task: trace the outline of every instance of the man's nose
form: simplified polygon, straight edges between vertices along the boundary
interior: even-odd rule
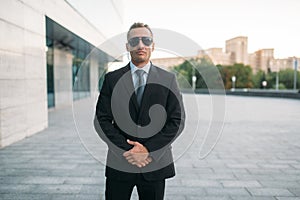
[[[144,48],[145,47],[144,43],[143,43],[141,38],[139,38],[138,48]]]

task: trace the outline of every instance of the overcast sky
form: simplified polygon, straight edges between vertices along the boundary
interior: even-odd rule
[[[248,36],[248,52],[251,53],[259,49],[268,48],[275,48],[274,54],[276,58],[283,58],[291,56],[300,56],[300,0],[123,0],[124,16],[124,23],[123,32],[127,31],[129,27],[132,23],[137,21],[147,23],[153,28],[158,28],[170,30],[180,33],[193,40],[204,49],[215,47],[220,47],[225,48],[225,41],[236,36]],[[101,4],[101,0],[67,0],[90,21],[96,26],[100,18],[97,14],[97,5]]]

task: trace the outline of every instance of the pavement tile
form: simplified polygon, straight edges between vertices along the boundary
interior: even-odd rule
[[[248,197],[235,196],[231,196],[232,199],[235,200],[276,200],[276,198],[274,197],[256,197],[252,196]]]
[[[13,184],[1,183],[0,186],[0,194],[16,194],[29,193],[33,193],[31,192],[36,191],[38,186],[36,185],[20,184]]]
[[[300,197],[300,188],[298,187],[296,188],[289,188],[287,189],[295,195],[295,196]]]
[[[50,184],[52,185],[43,184],[39,184],[41,185],[37,185],[36,190],[30,192],[33,193],[38,193],[55,194],[78,194],[80,192],[82,185],[61,185],[63,184],[58,185]]]
[[[255,188],[259,187],[262,187],[260,183],[257,181],[221,181],[222,185],[226,188],[227,187],[237,187],[242,188],[257,187]]]
[[[41,176],[27,176],[23,178],[20,182],[22,184],[63,184],[65,180],[65,178],[61,177],[57,177]]]
[[[185,187],[171,186],[167,186],[166,188],[166,192],[170,194],[177,195],[182,195],[187,196],[192,195],[196,196],[194,195],[205,196],[206,194],[206,193],[204,189],[200,187],[191,187],[193,186]]]
[[[190,200],[231,200],[233,199],[228,196],[204,196],[200,198],[199,196],[189,196],[185,199]]]
[[[274,188],[248,188],[248,189],[251,194],[251,195],[256,196],[294,196],[288,189]]]
[[[222,186],[218,181],[208,180],[203,180],[199,179],[201,180],[193,179],[186,179],[182,180],[182,182],[183,186],[188,187],[222,187]]]
[[[52,200],[52,196],[49,194],[19,194],[12,193],[8,194],[0,194],[0,199],[7,200]]]
[[[295,181],[260,181],[261,185],[268,188],[299,188],[300,190],[300,183]]]
[[[235,196],[231,196],[232,199],[235,200],[276,200],[276,198],[274,197],[256,197],[252,196],[248,197]]]
[[[246,196],[246,197],[250,196],[249,192],[244,188],[205,188],[206,193],[207,191],[208,196],[239,196]]]

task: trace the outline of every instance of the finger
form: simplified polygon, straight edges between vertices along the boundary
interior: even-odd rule
[[[149,163],[146,159],[143,163],[143,166],[145,166],[149,164]]]
[[[123,156],[126,157],[131,155],[132,153],[129,151],[125,151],[127,152],[123,153]]]
[[[131,164],[135,164],[137,162],[133,159],[130,159],[127,161]]]
[[[143,165],[141,166],[143,167],[147,166],[149,163],[145,161],[139,164]]]
[[[133,153],[130,151],[128,151],[123,154],[124,157],[133,156]]]
[[[134,145],[135,147],[136,143],[135,141],[130,141],[132,140],[127,139],[127,143],[131,145]]]
[[[133,159],[134,161],[134,157],[132,156],[128,156],[124,158],[127,160],[129,160]]]
[[[147,157],[146,159],[149,163],[152,162],[152,158],[151,157]]]
[[[136,162],[130,162],[130,164],[135,165],[136,165]]]

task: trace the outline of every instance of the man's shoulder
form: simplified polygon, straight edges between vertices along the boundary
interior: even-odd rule
[[[125,66],[120,68],[113,71],[108,72],[106,75],[106,77],[118,77],[122,75],[128,71],[130,70],[129,65],[127,65]]]
[[[166,78],[174,78],[175,74],[174,72],[168,71],[162,68],[155,65],[151,65],[153,66],[155,71],[160,75]]]

